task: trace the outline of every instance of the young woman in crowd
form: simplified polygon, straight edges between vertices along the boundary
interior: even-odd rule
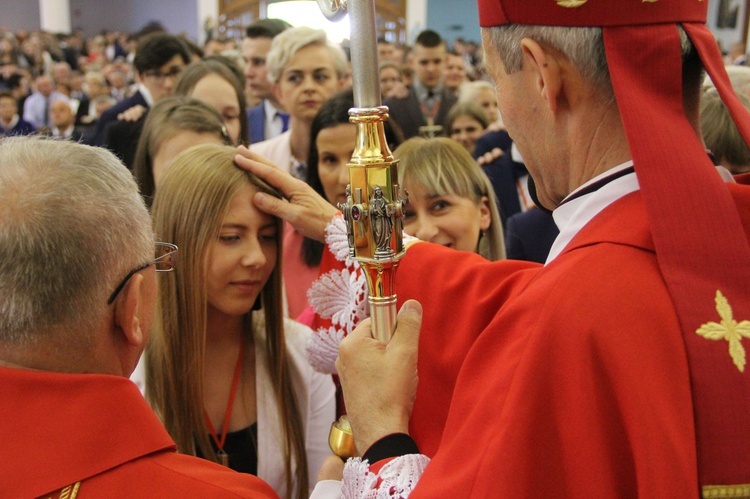
[[[446,126],[449,137],[462,145],[473,158],[477,140],[483,135],[489,125],[489,121],[483,109],[476,104],[471,102],[459,102],[452,107],[446,118]]]
[[[492,83],[482,80],[478,80],[471,82],[466,82],[459,87],[459,97],[458,102],[469,102],[477,104],[485,111],[490,124],[497,124],[502,127],[502,122],[497,101],[497,93]]]
[[[156,104],[147,115],[139,140],[134,161],[134,173],[145,201],[150,207],[157,186],[174,157],[184,150],[192,146],[204,143],[233,145],[223,120],[215,109],[196,99],[182,96],[165,98]]]
[[[222,117],[232,143],[236,145],[248,143],[249,134],[246,116],[246,102],[244,92],[244,82],[238,68],[233,68],[231,59],[226,58],[222,59],[215,58],[191,64],[183,72],[175,85],[174,94],[192,97],[201,101],[217,110]]]
[[[356,126],[349,121],[349,110],[354,107],[353,91],[348,89],[333,95],[320,109],[311,124],[311,141],[306,182],[321,196],[334,206],[346,201],[346,186],[349,182],[348,164],[355,148]],[[284,241],[285,246],[284,265],[285,271],[297,277],[306,273],[309,277],[304,285],[305,296],[311,284],[317,277],[324,244],[316,240],[302,237],[299,233],[290,230]],[[386,139],[393,150],[403,141],[402,135],[394,121],[389,120],[384,124]],[[304,323],[309,323],[309,313],[297,318]]]
[[[180,265],[169,279],[160,280],[155,326],[145,357],[147,397],[182,453],[193,454],[263,478],[283,497],[307,498],[323,459],[330,453],[327,443],[328,429],[334,417],[334,388],[330,377],[313,372],[303,353],[311,330],[282,316],[281,221],[255,209],[252,199],[256,192],[280,196],[259,178],[234,166],[235,148],[208,144],[193,147],[177,156],[160,184],[152,209],[156,233],[181,246]]]
[[[379,77],[381,93],[383,100],[393,97],[400,97],[407,91],[405,86],[403,83],[403,73],[401,68],[395,63],[391,61],[386,61],[379,64]]]
[[[399,183],[408,193],[409,201],[405,208],[404,231],[422,240],[438,243],[457,250],[477,252],[489,260],[499,260],[505,257],[502,226],[496,198],[488,179],[481,169],[461,145],[449,138],[427,139],[416,137],[405,141],[393,154],[399,161]]]

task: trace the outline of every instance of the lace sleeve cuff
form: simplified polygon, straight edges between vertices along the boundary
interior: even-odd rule
[[[395,459],[387,464],[376,474],[370,471],[368,462],[359,458],[349,459],[345,466],[342,485],[342,497],[354,499],[365,498],[372,499],[405,498],[410,495],[430,461],[428,457],[420,454],[409,454]]]

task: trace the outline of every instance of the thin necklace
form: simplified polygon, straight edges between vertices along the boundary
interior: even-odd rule
[[[219,464],[229,467],[229,456],[224,450],[229,425],[237,388],[241,372],[244,356],[244,340],[240,344],[240,349],[235,369],[233,381],[230,391],[229,398],[222,428],[221,438],[219,438],[211,421],[204,408],[204,416],[212,438],[218,449],[217,456]]]

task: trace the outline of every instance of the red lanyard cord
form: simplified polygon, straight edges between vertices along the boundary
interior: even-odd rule
[[[241,341],[239,353],[235,369],[233,381],[230,391],[230,393],[221,433],[221,438],[218,437],[215,429],[204,408],[204,415],[210,434],[219,450],[219,451],[223,452],[223,448],[225,444],[233,407],[236,396],[236,392],[240,377],[244,356],[244,341]]]

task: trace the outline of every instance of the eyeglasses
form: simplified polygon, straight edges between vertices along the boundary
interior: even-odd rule
[[[111,305],[117,297],[132,276],[138,272],[147,268],[152,265],[155,265],[155,270],[159,272],[168,272],[173,270],[176,262],[178,247],[174,244],[163,242],[155,242],[155,258],[135,268],[128,273],[115,289],[108,299],[107,304]]]
[[[158,69],[144,71],[144,75],[148,76],[161,81],[167,78],[177,78],[180,74],[184,68],[182,67],[172,67],[169,71],[165,73]]]

